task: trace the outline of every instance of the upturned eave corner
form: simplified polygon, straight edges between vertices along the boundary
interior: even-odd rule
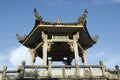
[[[17,40],[21,43],[23,43],[27,37],[27,35],[21,36],[23,35],[17,34],[16,35]]]
[[[92,37],[92,39],[95,43],[100,39],[99,35],[96,35]]]

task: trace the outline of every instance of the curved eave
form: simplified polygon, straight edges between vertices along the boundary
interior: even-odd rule
[[[66,24],[68,25],[54,25],[56,24],[52,25],[53,24],[49,25],[51,24],[47,25],[40,25],[42,24],[38,25],[38,26],[33,28],[33,29],[30,33],[24,40],[25,41],[20,42],[25,46],[30,48],[34,48],[38,43],[42,41],[41,33],[43,30],[46,34],[57,35],[73,35],[77,33],[78,31],[80,33],[80,37],[78,41],[84,49],[87,49],[94,45],[96,43],[90,36],[86,27],[87,26],[79,25],[72,25],[74,24],[70,25]]]
[[[83,29],[81,30],[84,30],[80,32],[82,32],[79,39],[79,42],[83,48],[85,50],[93,46],[93,45],[97,42],[93,40],[88,31],[85,25]]]

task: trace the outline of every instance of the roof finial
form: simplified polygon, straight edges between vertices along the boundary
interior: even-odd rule
[[[84,24],[86,21],[87,14],[88,12],[86,8],[83,14],[83,15],[78,18],[79,23],[80,23]]]
[[[57,23],[60,23],[60,18],[57,18]]]
[[[41,20],[42,22],[42,18],[37,11],[36,7],[35,9],[34,7],[34,11],[33,11],[35,16],[37,20]]]
[[[85,13],[87,14],[88,12],[86,8],[84,12]]]

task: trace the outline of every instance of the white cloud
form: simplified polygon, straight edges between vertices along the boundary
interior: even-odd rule
[[[21,63],[23,60],[26,61],[27,64],[30,64],[30,57],[31,57],[29,52],[27,48],[23,46],[19,46],[21,47],[16,48],[12,50],[11,50],[9,54],[10,54],[10,56],[9,60],[12,65],[15,66],[21,65]]]
[[[0,62],[4,61],[8,59],[9,55],[3,55],[1,52],[0,55]]]
[[[51,0],[53,1],[49,0],[44,1],[49,5],[54,6],[58,6],[65,5],[68,6],[66,5],[71,5],[76,1],[74,0]]]
[[[99,5],[102,4],[116,4],[120,3],[120,0],[93,0],[93,4]]]
[[[120,0],[111,0],[112,3],[120,3]]]
[[[115,65],[119,65],[120,67],[120,60],[119,62],[120,54],[117,54],[106,52],[105,51],[96,53],[95,51],[95,53],[90,51],[89,51],[87,55],[88,64],[98,64],[100,60],[102,60],[107,68],[109,68],[113,69]],[[90,53],[89,54],[89,52],[90,52]]]
[[[102,4],[103,4],[103,0],[93,0],[93,4],[97,5]]]
[[[4,68],[2,67],[4,66],[8,66],[9,69],[16,69],[20,64],[21,66],[22,61],[26,61],[27,62],[25,63],[30,65],[31,60],[31,56],[27,48],[23,46],[18,46],[20,47],[14,48],[12,49],[7,52],[5,53],[7,54],[1,54],[0,52],[0,69]],[[35,64],[37,65],[38,63],[39,65],[42,64],[42,60],[41,59],[37,57],[36,60]]]
[[[96,53],[92,52],[93,53],[90,52],[89,54],[89,51],[87,55],[90,57],[94,57],[92,56],[96,57],[100,57],[105,55],[105,52],[100,52]]]
[[[0,53],[0,69],[2,69],[4,65],[5,67],[8,61],[9,55],[7,55]]]
[[[120,67],[120,62],[119,57],[120,59],[120,54],[113,54],[111,55],[105,58],[108,58],[105,60],[105,64],[106,64],[108,68],[114,68],[115,65],[119,65]]]
[[[31,62],[31,56],[29,51],[28,48],[24,47],[25,46],[21,46],[17,48],[12,50],[11,52],[10,50],[10,56],[9,60],[12,65],[15,66],[21,65],[22,60],[23,61],[26,61],[26,64],[29,64],[30,66]],[[35,64],[41,64],[42,62],[42,60],[41,59],[37,57],[36,60]]]

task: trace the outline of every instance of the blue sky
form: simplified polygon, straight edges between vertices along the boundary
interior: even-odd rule
[[[119,66],[120,64],[120,60],[119,62],[120,54],[120,46],[119,48],[120,42],[120,36],[119,38],[120,32],[120,0],[0,0],[0,49],[0,69],[5,65],[7,65],[10,69],[16,67],[21,64],[21,60],[26,60],[28,65],[30,62],[30,56],[27,49],[20,44],[17,40],[15,36],[17,33],[22,35],[27,34],[31,31],[33,27],[35,22],[35,18],[33,13],[33,9],[36,8],[45,21],[55,22],[57,18],[61,18],[61,22],[75,22],[77,21],[79,16],[81,16],[85,9],[88,9],[87,26],[88,30],[91,35],[92,36],[99,35],[100,39],[98,41],[93,47],[89,49],[87,55],[88,59],[88,64],[98,64],[100,60],[103,60],[105,64],[108,68],[114,68],[114,65],[118,64]],[[41,64],[41,60],[37,60],[36,64]]]

